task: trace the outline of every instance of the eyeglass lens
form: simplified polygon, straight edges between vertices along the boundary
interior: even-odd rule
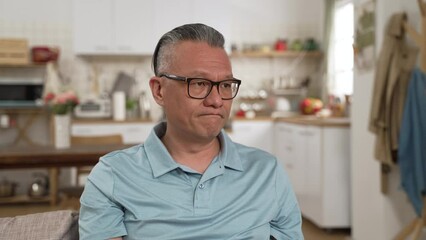
[[[191,79],[191,80],[188,84],[188,92],[190,96],[190,97],[197,98],[204,98],[208,96],[212,89],[213,85],[213,83],[207,80],[201,79]],[[231,99],[235,97],[238,91],[238,83],[232,80],[228,80],[230,81],[223,81],[219,83],[218,88],[219,95],[224,99]]]

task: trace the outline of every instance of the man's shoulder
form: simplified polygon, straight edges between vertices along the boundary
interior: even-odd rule
[[[140,151],[143,151],[144,146],[142,145],[144,144],[139,144],[127,148],[114,151],[110,152],[106,154],[100,158],[100,161],[108,165],[120,165],[127,161],[131,161],[140,160],[140,155],[141,157]]]
[[[268,156],[272,158],[276,158],[272,154],[266,151],[256,147],[244,145],[244,144],[234,142],[234,144],[237,150],[240,154],[258,154]]]
[[[256,161],[261,160],[264,162],[262,163],[269,162],[275,164],[276,160],[276,157],[272,154],[264,150],[255,147],[249,146],[234,142],[234,145],[236,150],[240,157],[243,161],[250,161],[252,160]]]

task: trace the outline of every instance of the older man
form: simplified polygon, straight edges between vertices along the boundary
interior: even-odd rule
[[[222,129],[229,117],[233,99],[237,94],[241,81],[234,78],[229,58],[223,47],[224,41],[222,34],[210,27],[202,24],[188,24],[176,28],[162,36],[158,43],[153,56],[153,65],[155,76],[150,79],[150,87],[155,101],[164,109],[166,121],[157,125],[143,144],[125,150],[113,152],[101,158],[90,175],[81,199],[80,232],[81,239],[106,239],[110,238],[141,239],[274,239],[304,239],[301,230],[301,214],[293,191],[286,175],[274,156],[266,152],[232,142]]]

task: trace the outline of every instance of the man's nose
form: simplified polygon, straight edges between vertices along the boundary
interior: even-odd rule
[[[205,99],[205,103],[208,105],[214,105],[212,106],[218,107],[222,106],[223,102],[222,98],[220,95],[219,90],[219,86],[217,85],[213,86],[209,94]]]

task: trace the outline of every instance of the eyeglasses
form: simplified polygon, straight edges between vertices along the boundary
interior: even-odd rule
[[[187,83],[187,91],[190,98],[197,99],[203,99],[207,97],[210,93],[213,87],[213,86],[217,86],[218,92],[222,99],[223,100],[229,100],[235,98],[238,92],[241,82],[242,81],[234,78],[220,81],[216,82],[206,79],[200,78],[190,78],[173,75],[167,74],[160,74],[159,77],[165,77],[172,80],[181,81]]]

